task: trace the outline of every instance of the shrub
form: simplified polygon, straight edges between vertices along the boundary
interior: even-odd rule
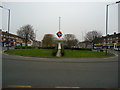
[[[65,49],[76,50],[81,50],[92,51],[92,49],[86,48],[71,48],[65,47]]]
[[[38,47],[38,49],[55,49],[55,47]]]
[[[15,49],[32,49],[36,47],[28,46],[16,46]]]
[[[103,52],[105,50],[100,49],[100,52]]]
[[[65,55],[64,48],[64,46],[62,44],[61,55],[64,56]]]
[[[58,49],[57,51],[58,46],[56,44],[56,48],[55,46],[52,53],[52,56],[56,56]]]

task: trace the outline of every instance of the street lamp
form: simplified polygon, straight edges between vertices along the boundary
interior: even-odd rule
[[[115,4],[120,3],[120,1],[117,1],[117,2],[109,4],[106,6],[106,56],[107,54],[107,38],[108,26],[108,8],[110,5],[114,5]]]
[[[8,46],[7,50],[9,50],[9,36],[10,24],[10,9],[6,8],[2,6],[0,6],[2,8],[8,10]]]

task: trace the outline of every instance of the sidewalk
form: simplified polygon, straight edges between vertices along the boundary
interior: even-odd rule
[[[120,51],[117,51],[108,49],[108,52],[115,54],[117,57],[120,53]]]

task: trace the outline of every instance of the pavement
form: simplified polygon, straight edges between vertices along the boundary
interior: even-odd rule
[[[57,88],[63,87],[67,87],[86,88],[118,88],[118,56],[107,58],[35,58],[31,57],[15,56],[4,54],[2,56],[2,63],[3,77],[2,79],[3,87],[10,87],[14,86],[19,87],[25,86],[26,87],[59,87]]]
[[[120,51],[117,51],[108,49],[108,52],[115,54],[116,56],[120,55]]]

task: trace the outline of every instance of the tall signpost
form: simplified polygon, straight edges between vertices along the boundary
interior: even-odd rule
[[[58,42],[58,50],[56,55],[57,57],[61,57],[61,51],[62,47],[61,49],[61,44],[62,43]],[[59,36],[59,41],[62,36],[62,32],[60,30],[61,30],[60,25],[60,21],[61,17],[59,17],[59,30],[57,33],[58,38]]]
[[[57,33],[57,35],[59,38],[59,40],[62,36],[62,32],[60,30],[61,29],[60,24],[61,22],[60,21],[61,17],[59,17],[59,30]]]
[[[106,56],[107,54],[107,45],[108,41],[107,43],[108,39],[107,41],[108,28],[108,11],[109,13],[108,9],[110,5],[112,5],[120,3],[120,1],[117,1],[117,2],[109,4],[106,6]],[[119,6],[118,5],[118,7],[119,7]],[[119,13],[119,12],[118,11],[118,13]]]

